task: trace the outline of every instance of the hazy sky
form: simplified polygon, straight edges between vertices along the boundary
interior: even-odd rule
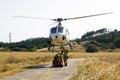
[[[63,22],[63,26],[69,29],[70,33],[70,37],[71,39],[80,38],[81,36],[82,35],[88,31],[96,30],[98,29],[105,28],[112,29],[116,29],[120,30],[120,0],[0,0],[0,41],[4,42],[8,42],[8,35],[10,31],[12,34],[12,42],[14,42],[24,40],[31,38],[40,37],[48,37],[50,28],[55,26],[57,24],[53,24],[54,22],[47,20],[28,19],[22,18],[15,18],[11,16],[27,16],[45,18],[50,18],[48,19],[61,17],[64,18],[69,18],[73,17],[84,16],[88,15],[95,14],[110,12],[114,12],[114,14],[105,15],[101,16],[87,18],[75,20],[72,20]]]

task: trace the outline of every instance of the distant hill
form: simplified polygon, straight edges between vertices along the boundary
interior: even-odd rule
[[[76,39],[76,42],[81,43],[86,47],[87,50],[88,48],[88,52],[90,50],[91,51],[94,47],[93,53],[95,49],[95,51],[101,51],[106,50],[107,51],[111,51],[117,48],[120,48],[120,31],[117,31],[117,29],[113,30],[115,31],[110,31],[105,28],[95,31],[91,31],[84,34],[81,38],[82,39]]]
[[[4,49],[2,50],[8,50],[8,49],[12,51],[37,51],[35,50],[40,49],[48,46],[47,41],[50,39],[42,37],[40,38],[31,38],[23,41],[12,43],[8,44],[10,43],[2,43],[1,41],[0,46],[2,48]]]

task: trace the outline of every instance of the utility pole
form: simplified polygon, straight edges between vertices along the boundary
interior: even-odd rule
[[[9,43],[11,43],[11,33],[10,31],[8,38],[9,36]]]
[[[9,41],[8,50],[10,53],[10,49],[11,39],[11,33],[10,31],[8,38],[9,36]]]

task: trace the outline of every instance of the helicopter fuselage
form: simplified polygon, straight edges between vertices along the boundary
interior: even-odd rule
[[[51,28],[50,31],[49,38],[52,45],[59,46],[63,46],[69,44],[69,33],[68,29],[64,28],[66,27],[61,26],[61,23],[60,23],[55,27]]]

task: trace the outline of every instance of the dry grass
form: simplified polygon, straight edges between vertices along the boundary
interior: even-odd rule
[[[24,66],[25,67],[36,65],[43,64],[41,63],[47,62],[51,60],[55,54],[48,53],[46,52],[47,53],[35,52],[0,52],[0,78],[3,78],[10,75],[20,72],[25,70]]]
[[[120,52],[104,52],[92,53],[88,53],[82,52],[84,53],[80,52],[71,52],[70,54],[69,52],[69,57],[72,58],[94,58],[92,57],[98,58],[104,60],[120,60]]]
[[[70,54],[69,52],[69,57],[72,58],[86,58],[86,60],[82,62],[79,63],[78,70],[78,75],[77,75],[71,80],[120,80],[120,53],[118,52],[113,52],[115,53],[109,52],[103,52],[95,53],[75,52],[71,52]],[[56,53],[55,51],[55,54],[46,52],[0,52],[0,78],[3,78],[10,75],[20,72],[25,70],[26,69],[22,67],[26,67],[34,65],[38,65],[45,62],[49,61],[53,58]]]
[[[77,75],[73,78],[70,80],[120,80],[120,53],[118,52],[114,53],[102,52],[98,54],[97,53],[91,54],[90,53],[80,54],[83,58],[84,57],[87,59],[84,61],[79,63],[78,70],[78,75]],[[78,57],[79,55],[79,54],[75,54],[73,55]]]

